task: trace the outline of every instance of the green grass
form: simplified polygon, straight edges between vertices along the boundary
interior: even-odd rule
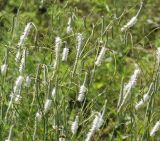
[[[106,101],[106,110],[103,118],[104,120],[102,127],[96,131],[92,138],[92,141],[120,141],[125,140],[130,141],[152,141],[159,140],[159,132],[153,137],[148,136],[151,130],[160,117],[159,110],[159,65],[157,65],[156,50],[160,45],[159,24],[160,24],[159,15],[160,10],[159,5],[159,0],[146,0],[139,16],[136,24],[125,32],[121,32],[121,28],[137,13],[141,2],[137,0],[106,0],[73,0],[61,2],[50,0],[44,0],[44,5],[40,9],[40,1],[26,0],[9,0],[0,0],[0,66],[6,62],[8,66],[6,76],[0,75],[0,140],[3,141],[8,138],[10,128],[13,126],[12,137],[12,141],[57,141],[61,136],[65,137],[66,141],[84,141],[92,125],[96,112],[101,112]],[[16,62],[15,59],[18,49],[17,45],[28,21],[31,22],[36,26],[32,26],[31,30],[21,50],[27,49],[29,53],[26,59],[26,64],[25,69],[21,75],[25,78],[30,75],[32,79],[31,85],[28,89],[25,85],[25,80],[23,81],[20,94],[22,97],[19,103],[12,104],[6,116],[8,106],[11,99],[10,95],[14,88],[17,77],[20,75],[19,70],[20,62]],[[137,84],[131,91],[131,96],[125,104],[119,113],[117,113],[117,105],[122,85],[128,82],[135,69],[135,63],[139,66],[141,73],[137,80]],[[60,58],[61,58],[65,40],[70,50],[67,62],[60,61],[58,67],[54,69],[55,57],[56,59],[55,48],[55,39],[58,35],[61,38],[63,43],[60,52]],[[137,112],[134,107],[147,91],[152,81],[153,83],[153,93],[149,101],[140,109]],[[73,70],[77,51],[76,48],[77,43],[76,40],[77,33],[82,33],[83,37],[82,51],[77,63],[77,69],[73,75]],[[87,76],[86,84],[87,90],[84,102],[78,102],[77,99],[80,87],[83,83],[86,72]],[[102,46],[104,46],[108,49],[102,64],[96,68],[94,64]],[[79,115],[79,127],[76,135],[72,135],[71,128],[72,123],[75,119],[76,115]],[[33,140],[33,133],[35,130],[35,117],[37,110],[43,113],[42,120],[37,123],[35,138]],[[66,33],[68,18],[73,14],[73,32],[69,34]],[[52,100],[52,105],[48,113],[44,114],[44,105],[47,98]],[[56,86],[56,98],[51,98],[51,91]],[[149,18],[153,23],[147,22]]]

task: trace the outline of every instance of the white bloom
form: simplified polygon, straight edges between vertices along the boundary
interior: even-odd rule
[[[59,58],[60,54],[59,56],[60,52],[60,49],[62,45],[62,41],[60,37],[56,37],[55,40],[55,49],[56,57],[55,68],[58,64],[59,62]]]
[[[40,3],[40,8],[42,8],[44,4],[44,0],[41,0]]]
[[[52,98],[54,98],[56,94],[56,88],[53,88],[52,91],[51,96],[52,94]]]
[[[54,124],[52,126],[54,130],[58,130],[58,126]]]
[[[135,70],[131,77],[130,78],[129,82],[128,82],[126,86],[125,84],[124,90],[124,94],[125,96],[128,92],[129,90],[130,92],[131,88],[135,87],[137,80],[138,75],[140,74],[140,70],[136,64],[135,66]]]
[[[20,95],[15,95],[14,100],[15,103],[19,103],[22,98],[22,96]]]
[[[19,72],[22,73],[24,71],[25,67],[25,62],[26,54],[26,50],[24,48],[21,61],[19,68]]]
[[[71,25],[72,19],[70,16],[68,19],[68,21],[67,25]]]
[[[140,108],[149,100],[150,97],[147,92],[146,94],[144,94],[143,98],[136,104],[135,109],[138,110]]]
[[[68,25],[67,28],[67,34],[68,34],[72,33],[73,29],[72,30],[72,26]]]
[[[101,127],[103,124],[104,123],[103,116],[100,112],[97,113],[99,120],[98,118],[97,127],[96,129],[102,128]]]
[[[78,33],[77,36],[76,41],[77,39],[77,44],[76,49],[77,47],[77,52],[79,55],[83,42],[83,35],[80,33]]]
[[[40,122],[42,118],[42,113],[41,112],[37,112],[35,117],[36,121]]]
[[[141,98],[140,102],[137,103],[135,107],[136,111],[137,110],[143,106],[150,98],[150,93],[152,93],[153,82],[152,82],[149,87],[148,92],[145,94],[144,95],[142,99]]]
[[[26,84],[25,84],[27,88],[29,88],[31,83],[31,79],[30,76],[27,76],[26,79]]]
[[[31,22],[27,24],[22,35],[21,34],[20,40],[18,44],[18,47],[24,46],[23,45],[29,33],[32,26],[32,23]]]
[[[102,47],[100,52],[95,63],[96,66],[100,66],[100,65],[102,62],[104,58],[105,54],[107,50],[105,47]]]
[[[69,34],[73,31],[72,28],[72,24],[71,26],[72,20],[72,19],[73,18],[69,17],[67,25],[67,34]]]
[[[143,2],[141,2],[140,7],[136,15],[130,19],[130,21],[125,25],[121,28],[121,30],[122,32],[127,30],[127,29],[131,27],[135,24],[136,24],[137,20],[138,17],[143,6]]]
[[[3,64],[1,67],[1,73],[3,76],[6,75],[7,69],[7,64]]]
[[[47,113],[50,109],[52,104],[52,100],[48,99],[47,99],[44,105],[44,113]]]
[[[160,121],[157,121],[155,125],[152,129],[150,133],[150,136],[154,136],[156,132],[160,129]]]
[[[63,50],[62,57],[62,61],[67,61],[69,50],[69,48],[65,47]]]
[[[13,93],[11,93],[11,99],[12,97],[14,101],[17,102],[20,100],[21,96],[20,97],[21,86],[24,79],[23,76],[20,75],[17,79],[15,83],[15,85],[13,89]]]
[[[101,126],[102,126],[104,122],[103,117],[102,115],[99,115],[99,123],[98,121],[97,129],[101,128]]]
[[[60,48],[62,45],[62,41],[60,37],[56,37],[55,40],[55,46],[56,48]]]
[[[19,89],[19,86],[20,88],[24,79],[23,76],[20,75],[17,79],[16,81],[16,85],[15,83],[16,87],[18,87]]]
[[[76,116],[75,121],[72,123],[71,130],[73,134],[76,134],[77,132],[79,121],[79,116]]]
[[[15,85],[13,89],[13,94],[15,95],[19,95],[20,93],[20,87],[19,87]],[[12,95],[12,94],[11,93],[11,95]]]
[[[21,89],[16,87],[14,87],[14,89],[12,93],[10,94],[11,100],[12,101],[15,103],[19,103],[22,98],[20,94]]]
[[[134,72],[130,78],[129,82],[128,82],[126,86],[125,84],[123,91],[123,95],[122,102],[121,102],[118,110],[119,112],[122,106],[123,106],[130,94],[131,89],[135,87],[137,80],[138,77],[140,73],[140,70],[137,65],[135,65],[135,69]]]
[[[80,102],[82,102],[84,99],[86,91],[87,93],[87,88],[83,85],[81,85],[80,88],[78,98],[77,100]]]
[[[135,17],[132,17],[128,23],[121,28],[121,30],[122,32],[133,26],[137,21],[137,16],[133,16]]]
[[[85,141],[90,141],[93,135],[95,134],[96,130],[100,128],[103,122],[102,116],[101,113],[97,113],[94,120],[93,121],[91,129],[89,131],[89,133],[88,133],[86,138]]]
[[[59,140],[60,141],[65,141],[65,138],[64,137],[60,137]]]

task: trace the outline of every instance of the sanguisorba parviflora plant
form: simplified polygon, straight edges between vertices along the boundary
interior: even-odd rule
[[[130,78],[129,82],[125,85],[119,97],[118,108],[118,112],[119,112],[127,101],[131,94],[132,87],[133,88],[134,88],[137,82],[137,79],[140,73],[140,70],[137,64],[135,64],[135,68],[134,72]]]
[[[108,124],[105,123],[109,121],[107,115],[107,104],[106,99],[102,99],[100,104],[104,103],[100,111],[101,104],[96,106],[96,100],[103,94],[97,94],[93,97],[89,97],[92,93],[92,85],[94,85],[96,75],[93,75],[93,79],[92,83],[88,84],[90,80],[90,71],[77,68],[78,65],[83,65],[83,47],[87,47],[85,32],[75,31],[79,33],[75,33],[73,25],[73,16],[69,16],[65,29],[65,36],[67,37],[60,36],[61,34],[55,36],[55,43],[51,49],[48,49],[52,55],[50,63],[48,63],[46,58],[41,62],[39,61],[36,74],[31,75],[27,67],[27,62],[30,56],[28,51],[34,51],[27,46],[25,46],[25,42],[33,28],[37,29],[35,25],[31,22],[26,25],[18,43],[15,53],[15,62],[18,67],[17,70],[19,70],[18,75],[14,82],[8,102],[8,106],[5,110],[5,124],[10,123],[9,135],[5,137],[6,141],[14,141],[13,128],[17,128],[18,120],[22,115],[18,115],[18,110],[22,108],[26,111],[25,107],[21,107],[21,101],[26,102],[24,97],[28,97],[27,93],[31,93],[30,97],[28,101],[31,101],[29,112],[26,114],[27,118],[21,138],[26,135],[23,135],[26,130],[30,129],[32,133],[30,139],[34,141],[39,140],[48,141],[46,140],[72,141],[83,140],[87,141],[108,139],[109,138],[105,133],[106,138],[102,135],[101,135]],[[116,110],[118,113],[125,112],[124,107],[128,108],[128,100],[135,104],[132,108],[134,114],[138,113],[146,104],[148,108],[154,99],[154,94],[158,90],[156,86],[157,82],[157,78],[151,82],[147,91],[136,104],[132,99],[132,91],[138,83],[138,80],[141,76],[141,66],[135,63],[134,64],[134,69],[128,82],[122,86],[122,90],[119,96],[118,105]],[[100,70],[104,63],[105,64],[107,53],[109,52],[109,48],[104,44],[91,49],[95,60],[90,62],[91,64],[91,71]],[[129,20],[128,23],[121,27],[121,32],[126,31],[136,23],[143,6],[143,1],[136,15]],[[149,135],[152,137],[157,133],[160,128],[160,122],[158,120],[153,127],[151,127]],[[6,77],[9,65],[10,62],[4,61],[1,67],[1,76]],[[160,60],[160,50],[158,47],[157,52],[157,64],[159,69]],[[15,120],[15,124],[9,121],[10,118]],[[70,54],[75,55],[72,61]],[[151,119],[147,119],[147,123],[151,123]],[[41,8],[44,4],[44,1],[41,1]],[[67,72],[64,73],[64,68],[67,67]],[[37,53],[43,52],[43,48]],[[160,72],[157,68],[157,74]],[[119,130],[116,126],[114,129]],[[72,42],[76,42],[76,44],[72,44]],[[31,122],[35,124],[29,125]],[[113,134],[111,138],[113,138],[115,130]],[[95,105],[96,109],[93,108]],[[98,50],[96,55],[96,50]]]

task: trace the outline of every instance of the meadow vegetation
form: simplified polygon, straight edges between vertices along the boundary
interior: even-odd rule
[[[160,110],[160,100],[159,96],[160,92],[160,47],[160,34],[159,30],[160,26],[160,0],[67,0],[0,0],[0,67],[1,71],[0,76],[0,141],[104,141],[158,141],[160,133]]]

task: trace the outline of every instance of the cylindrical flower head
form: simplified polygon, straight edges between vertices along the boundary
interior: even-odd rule
[[[44,113],[47,113],[50,109],[52,104],[52,100],[48,99],[47,99],[44,106]]]
[[[65,47],[63,50],[62,57],[62,61],[67,61],[69,50],[69,48]]]
[[[60,37],[56,37],[55,40],[55,49],[56,57],[55,68],[58,64],[59,62],[60,53],[60,49],[62,45],[62,41]]]
[[[92,127],[95,127],[93,128],[98,129],[102,126],[103,122],[103,118],[100,112],[98,112],[93,122]]]
[[[67,26],[67,32],[66,30],[67,34],[73,33],[72,32],[73,30],[71,26],[69,26],[71,25]]]
[[[152,129],[150,133],[150,136],[154,136],[156,132],[160,129],[160,121],[157,121],[155,125]]]
[[[79,92],[78,99],[76,99],[80,102],[82,102],[84,99],[86,91],[87,93],[87,88],[83,85],[81,85]]]
[[[130,95],[130,93],[131,89],[135,87],[137,80],[138,77],[141,71],[140,70],[138,66],[138,65],[135,64],[135,68],[134,72],[130,78],[129,82],[124,86],[123,91],[123,96],[122,101],[118,109],[118,113],[120,111],[122,107],[125,103]]]
[[[99,121],[97,125],[97,129],[101,128],[101,126],[102,126],[104,122],[103,117],[101,113],[98,113],[99,119]]]
[[[77,36],[76,41],[77,39],[77,44],[76,49],[77,47],[77,51],[79,54],[82,46],[83,40],[83,35],[80,33],[78,33]]]
[[[31,83],[31,79],[30,76],[27,76],[26,79],[26,87],[29,88]]]
[[[73,31],[71,23],[72,22],[72,18],[70,17],[69,17],[67,25],[67,34],[69,34]]]
[[[1,67],[1,73],[3,76],[6,75],[7,69],[7,64],[3,64]]]
[[[71,25],[72,19],[70,16],[68,19],[68,21],[67,25]]]
[[[59,140],[60,141],[65,141],[65,138],[64,137],[60,137]]]
[[[14,101],[15,103],[19,103],[22,98],[22,96],[18,94],[19,95],[15,95]]]
[[[24,71],[25,67],[25,60],[26,54],[26,50],[23,50],[23,52],[20,64],[19,68],[19,72],[22,73]]]
[[[149,100],[150,96],[148,94],[144,94],[143,98],[136,104],[135,109],[138,110],[140,108]]]
[[[130,19],[130,21],[125,25],[121,28],[121,30],[122,32],[127,30],[129,28],[133,26],[137,21],[137,19],[143,6],[143,1],[141,1],[140,7],[136,15]]]
[[[128,23],[121,28],[122,33],[123,32],[134,25],[137,21],[137,16],[133,16],[135,17],[132,17]]]
[[[59,55],[60,49],[60,48],[62,45],[62,41],[60,37],[56,37],[55,40],[55,45],[56,59],[57,59]]]
[[[62,41],[60,37],[56,37],[55,40],[55,47],[58,48],[62,46]]]
[[[86,138],[85,141],[90,141],[92,137],[95,133],[98,128],[100,128],[100,127],[102,124],[101,120],[102,122],[101,115],[99,112],[96,116],[95,114],[95,119],[93,121],[91,129],[89,131],[89,133],[88,133]]]
[[[18,44],[18,48],[19,47],[23,46],[24,42],[28,35],[32,26],[32,23],[28,23],[25,28],[23,33],[20,38],[20,40]]]
[[[38,122],[40,122],[42,118],[42,113],[41,112],[37,112],[35,118]]]
[[[51,95],[53,99],[55,97],[56,93],[56,88],[53,88],[52,91]]]
[[[13,88],[13,95],[15,96],[16,95],[20,95],[20,87],[19,87],[15,85]]]
[[[105,47],[102,47],[100,52],[95,63],[96,66],[100,66],[105,56],[105,54],[107,50]]]
[[[24,76],[19,76],[16,81],[16,87],[18,87],[19,88],[22,84],[24,78],[22,77]]]
[[[140,70],[137,64],[135,64],[135,68],[134,72],[130,78],[129,82],[124,86],[124,91],[123,89],[124,95],[124,97],[127,93],[128,95],[128,93],[131,89],[132,88],[136,85],[137,79],[141,71]]]
[[[79,121],[79,116],[76,116],[75,121],[72,123],[71,130],[73,134],[76,134],[77,132]]]

